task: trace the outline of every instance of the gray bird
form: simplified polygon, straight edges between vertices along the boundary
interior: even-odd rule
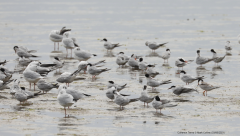
[[[160,58],[164,59],[164,63],[165,61],[166,59],[167,61],[168,62],[169,57],[170,59],[171,54],[170,49],[166,49],[166,51],[163,55],[159,55]]]
[[[20,89],[19,85],[20,81],[19,81],[16,79],[15,79],[13,84],[10,89],[10,94],[13,96],[15,96],[15,93]]]
[[[116,87],[116,88],[118,92],[127,87],[125,86],[128,84],[120,85],[116,84],[112,81],[108,81],[108,88],[115,87]]]
[[[155,70],[154,69],[155,66],[153,65],[147,65],[146,75],[147,74],[151,76],[152,77],[156,77],[154,76],[161,74]]]
[[[151,51],[154,51],[160,47],[165,45],[166,44],[168,43],[164,43],[160,44],[155,42],[150,42],[146,41],[145,45],[149,47],[151,49],[153,50]]]
[[[193,77],[189,75],[188,76],[184,70],[183,69],[180,73],[180,77],[182,81],[186,83],[186,85],[195,81],[199,80],[200,79],[204,79],[204,76]]]
[[[0,82],[0,90],[9,89],[10,89],[10,87],[6,86],[14,80],[10,80],[6,82],[3,82],[1,79]]]
[[[205,82],[201,79],[199,79],[198,82],[202,81],[201,82],[201,84],[198,83],[200,87],[200,88],[204,90],[203,94],[205,97],[205,91],[207,96],[207,92],[212,90],[215,89],[220,88],[220,86],[214,86],[209,84]]]
[[[120,109],[123,109],[123,106],[125,106],[129,104],[130,103],[138,101],[138,98],[132,99],[127,98],[121,95],[119,92],[115,91],[114,92],[115,96],[113,97],[115,97],[114,102],[115,103],[120,106]]]
[[[54,69],[59,69],[63,67],[65,63],[64,61],[62,62],[58,57],[54,57],[53,59],[53,63],[57,65],[53,66],[56,68]]]
[[[103,68],[99,69],[101,68],[97,68],[90,63],[88,64],[86,65],[88,65],[87,70],[87,71],[91,76],[92,74],[92,79],[95,78],[95,77],[103,72],[105,72],[110,70],[112,69]]]
[[[181,66],[183,70],[184,65],[185,66],[195,60],[186,60],[182,58],[177,58],[179,59],[175,61],[175,66],[179,67],[178,68],[178,71]]]
[[[166,80],[161,82],[151,78],[149,74],[145,74],[145,76],[147,79],[147,85],[151,87],[152,87],[152,91],[155,87],[159,87],[158,86],[171,83],[171,80]]]
[[[216,58],[209,58],[201,57],[200,54],[200,50],[197,50],[197,54],[196,63],[197,65],[201,65],[202,67],[202,65],[212,61]]]
[[[86,61],[91,58],[98,55],[94,54],[88,52],[84,50],[81,50],[80,47],[76,47],[75,49],[74,47],[74,51],[75,59],[76,59],[80,61]]]
[[[167,100],[162,101],[164,100],[160,100],[160,97],[159,96],[155,96],[155,98],[153,102],[152,101],[152,105],[156,110],[156,114],[157,112],[157,110],[160,109],[160,113],[161,113],[161,109],[169,107],[174,107],[178,105],[168,104],[171,102]]]
[[[222,57],[218,57],[216,51],[215,53],[214,49],[209,50],[213,53],[213,57],[211,58],[216,58],[212,61],[216,62],[214,63],[218,65],[218,63],[219,63],[225,58],[226,54]]]
[[[8,81],[12,78],[12,74],[5,72],[7,71],[3,68],[0,68],[0,80],[4,81],[2,82],[7,82]]]
[[[172,90],[174,94],[179,96],[180,95],[184,93],[198,92],[195,88],[188,86],[181,86],[175,87],[177,86],[172,86],[168,89],[172,89]]]
[[[65,32],[63,35],[63,37],[62,42],[64,46],[66,49],[67,55],[66,56],[67,58],[68,53],[68,49],[71,49],[71,58],[72,56],[72,49],[76,48],[74,47],[79,47],[77,43],[76,44],[76,39],[74,38],[69,38],[69,36],[70,32]]]
[[[146,89],[147,87],[148,86],[144,85],[143,90],[141,93],[141,97],[140,95],[139,100],[142,102],[144,102],[144,107],[146,102],[148,107],[148,103],[151,103],[154,99],[154,97],[150,97],[148,94]]]
[[[26,51],[21,49],[17,46],[13,46],[15,47],[13,48],[16,54],[20,57],[22,56],[26,58],[33,57],[39,57],[34,55],[33,55]]]
[[[49,35],[49,39],[53,42],[54,42],[54,50],[55,48],[55,43],[58,43],[58,51],[59,49],[59,42],[62,42],[63,37],[63,33],[68,32],[66,31],[71,31],[71,29],[66,29],[66,27],[63,27],[60,31],[58,30],[52,30]]]
[[[72,73],[66,72],[65,72],[61,74],[61,76],[55,81],[62,83],[66,83],[67,86],[67,83],[69,87],[69,83],[72,83],[75,79],[77,75],[81,70],[77,70]]]
[[[87,72],[87,66],[89,65],[86,65],[90,63],[86,61],[81,61],[78,65],[78,70],[83,70],[85,74],[86,70]],[[95,63],[91,63],[93,67],[94,66],[97,66],[98,64],[105,63],[105,60],[101,60],[101,61]]]
[[[139,66],[139,62],[135,59],[137,59],[137,55],[136,57],[133,53],[131,56],[131,57],[128,62],[128,65],[133,68],[138,68]]]
[[[227,40],[226,45],[225,47],[226,51],[231,51],[232,49],[231,44],[230,46],[230,41],[228,41]]]
[[[19,59],[19,65],[25,67],[29,65],[33,60],[32,60],[28,58],[26,58],[22,56],[20,56]]]
[[[43,79],[40,79],[37,83],[37,87],[41,90],[44,92],[42,93],[46,92],[46,93],[53,89],[54,88],[58,88],[59,87],[58,83],[51,83],[47,82]]]
[[[124,56],[124,52],[119,52],[117,57],[116,62],[116,63],[120,66],[118,67],[123,66],[129,61],[129,57],[125,55]]]
[[[110,50],[111,52],[114,48],[118,47],[123,46],[118,44],[120,43],[114,44],[113,44],[106,39],[105,37],[103,40],[100,40],[104,42],[104,46],[107,50],[108,52]]]
[[[109,99],[114,100],[115,98],[115,94],[117,91],[116,87],[113,86],[107,89],[106,95]],[[121,94],[120,95],[125,96],[129,96],[131,95]]]

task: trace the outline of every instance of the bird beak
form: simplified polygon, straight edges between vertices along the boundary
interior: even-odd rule
[[[135,59],[136,61],[136,58]]]
[[[186,61],[185,61],[186,63],[188,62]]]

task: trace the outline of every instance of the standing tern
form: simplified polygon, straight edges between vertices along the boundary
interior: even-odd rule
[[[76,48],[74,47],[79,47],[76,43],[76,39],[74,38],[68,38],[70,33],[71,32],[65,32],[63,35],[63,37],[62,42],[64,46],[66,49],[67,54],[66,57],[68,56],[68,49],[71,49],[71,58],[72,56],[72,49]]]
[[[160,97],[159,96],[155,96],[155,98],[153,102],[152,101],[152,105],[156,110],[156,114],[158,109],[160,110],[160,114],[161,113],[161,109],[169,107],[174,107],[178,105],[168,104],[171,102],[168,100],[160,100]]]
[[[52,30],[49,35],[49,39],[53,42],[54,42],[54,51],[55,49],[55,44],[57,41],[58,45],[58,51],[59,49],[59,42],[62,42],[63,37],[63,33],[68,32],[66,31],[71,31],[71,29],[66,29],[66,27],[63,27],[60,31],[58,30]]]
[[[87,72],[87,67],[89,63],[86,61],[81,61],[78,65],[78,70],[83,70],[85,74],[86,70]],[[99,61],[95,63],[91,63],[93,67],[94,66],[95,66],[102,63],[105,63],[105,60],[100,60],[102,61]]]
[[[163,46],[169,42],[160,44],[155,42],[150,42],[146,41],[145,45],[149,47],[151,49],[153,50],[151,51],[154,51],[160,47]]]
[[[231,51],[232,49],[231,44],[230,46],[230,41],[228,41],[227,40],[226,45],[225,47],[226,51]]]
[[[81,70],[77,70],[72,73],[68,72],[66,72],[62,73],[58,79],[55,81],[62,83],[66,83],[67,86],[67,83],[69,87],[69,83],[72,83],[75,79],[77,75]]]
[[[149,74],[145,74],[145,76],[147,79],[147,85],[151,87],[152,87],[152,91],[155,87],[159,87],[161,85],[167,84],[171,83],[171,80],[166,80],[161,82],[151,78]]]
[[[58,83],[51,83],[47,82],[43,79],[40,79],[37,83],[37,87],[41,90],[44,92],[42,93],[46,92],[46,93],[50,91],[50,90],[54,88],[58,88],[59,87]]]
[[[226,54],[222,57],[218,57],[216,51],[215,53],[214,49],[209,50],[213,53],[213,57],[211,58],[216,58],[212,61],[216,62],[214,63],[218,65],[218,63],[219,63],[225,58]]]
[[[145,104],[146,102],[148,107],[148,103],[151,103],[154,99],[154,97],[150,97],[148,94],[146,89],[147,87],[145,84],[141,93],[141,97],[140,95],[139,100],[142,102],[144,102],[144,106],[145,108]]]
[[[80,47],[76,47],[74,50],[74,54],[75,58],[76,59],[80,61],[86,61],[91,58],[95,56],[96,56],[98,55],[94,54],[88,52],[84,50],[81,50]]]
[[[124,56],[124,52],[119,52],[117,57],[116,62],[116,63],[120,66],[118,67],[123,66],[129,61],[129,57],[125,55]]]
[[[66,107],[69,107],[73,105],[74,103],[73,98],[74,100],[73,96],[67,93],[66,92],[67,87],[65,86],[64,85],[63,89],[60,90],[58,95],[57,99],[60,105],[64,107],[65,113],[65,118],[66,116]]]
[[[17,54],[20,58],[21,56],[26,58],[33,57],[39,57],[34,55],[33,55],[28,52],[24,50],[21,50],[18,46],[14,46],[14,48],[13,48],[16,54]]]
[[[183,71],[183,67],[192,62],[193,61],[195,60],[185,60],[182,58],[177,58],[179,59],[175,61],[175,65],[178,67],[178,71],[181,66],[182,68]]]
[[[151,76],[152,77],[156,77],[154,76],[161,74],[154,69],[155,66],[153,65],[147,65],[146,75],[147,74]]]
[[[105,37],[103,40],[100,40],[104,42],[104,46],[107,50],[108,52],[110,50],[111,52],[114,48],[118,47],[123,46],[118,44],[120,43],[114,44],[113,44],[106,39]]]
[[[193,77],[189,75],[188,76],[184,70],[183,69],[180,73],[180,77],[182,81],[186,83],[186,85],[195,81],[199,80],[200,79],[204,79],[204,76]]]
[[[201,82],[201,84],[198,83],[200,87],[200,88],[204,90],[203,94],[205,97],[205,93],[206,91],[206,95],[207,97],[207,92],[212,90],[215,89],[220,88],[220,86],[214,86],[209,84],[205,82],[201,79],[199,79],[198,82],[202,81]]]
[[[160,58],[164,59],[164,64],[165,62],[166,59],[167,61],[168,62],[169,57],[170,59],[171,54],[170,49],[166,49],[166,51],[163,55],[159,55]]]
[[[117,92],[117,88],[113,86],[109,88],[108,87],[106,94],[106,95],[109,99],[114,100],[115,98],[115,93]],[[122,96],[128,96],[130,95],[123,94],[119,94]]]
[[[197,89],[190,86],[181,86],[175,87],[177,86],[172,86],[168,89],[172,89],[172,90],[174,94],[179,96],[180,95],[184,93],[190,93],[196,91],[194,92],[198,92]]]
[[[16,78],[13,82],[13,84],[10,89],[10,95],[11,93],[12,97],[16,95],[14,94],[20,89],[19,85],[20,81],[19,82]]]
[[[121,95],[119,92],[115,91],[114,92],[115,96],[113,97],[115,97],[114,102],[115,103],[120,106],[120,111],[122,109],[123,111],[123,106],[125,106],[129,104],[130,103],[138,101],[138,98],[132,99],[127,98]]]
[[[120,85],[116,84],[112,81],[108,81],[108,87],[107,85],[108,88],[115,87],[116,88],[118,92],[127,87],[125,86],[128,84]]]
[[[214,60],[216,58],[209,58],[201,57],[200,54],[200,50],[197,50],[197,54],[196,63],[197,65],[201,65],[202,67],[202,65]]]
[[[87,71],[91,76],[92,74],[92,79],[96,78],[95,77],[103,72],[105,72],[110,70],[112,69],[104,68],[101,69],[97,68],[90,63],[88,64],[86,65],[88,65],[87,70]]]

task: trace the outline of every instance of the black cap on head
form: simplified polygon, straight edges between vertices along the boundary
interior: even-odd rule
[[[19,87],[23,90],[25,90],[25,87]]]
[[[133,54],[130,56],[133,57],[135,55]]]
[[[13,49],[18,48],[18,46],[14,46]]]
[[[214,50],[214,49],[209,50],[214,53],[216,53]]]
[[[5,69],[4,68],[0,68],[0,71],[5,72]]]
[[[203,83],[203,79],[198,79],[198,84],[201,80]]]
[[[104,37],[103,41],[107,41],[106,37],[105,39]]]
[[[114,84],[114,82],[112,81],[108,81],[109,83]]]
[[[145,77],[149,77],[149,74],[145,74]]]
[[[59,58],[57,57],[55,57],[53,58],[59,61]]]
[[[159,96],[155,96],[155,100],[158,101],[160,101],[160,97]]]
[[[170,49],[166,49],[166,51],[170,51]]]
[[[124,54],[124,52],[119,52],[119,54]]]
[[[86,65],[93,66],[91,65],[93,64],[89,63]]]
[[[179,61],[184,62],[186,62],[181,58],[180,57]]]
[[[153,67],[153,65],[149,65],[151,64],[147,65],[149,67]]]
[[[143,90],[146,90],[147,86],[148,85],[144,85]]]
[[[179,73],[183,73],[185,74],[187,73],[183,70]]]
[[[197,53],[200,53],[200,50],[197,50]]]
[[[177,86],[172,86],[168,89],[174,88]]]
[[[140,58],[139,61],[142,62],[143,60],[143,58]]]

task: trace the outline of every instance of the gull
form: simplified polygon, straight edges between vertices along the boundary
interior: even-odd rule
[[[117,88],[113,86],[109,88],[108,87],[106,94],[106,95],[109,99],[114,100],[115,98],[115,93],[117,92]],[[119,94],[122,96],[128,96],[130,95],[123,94]]]
[[[140,95],[139,100],[142,102],[144,102],[144,106],[145,108],[145,104],[146,102],[148,107],[148,103],[151,103],[154,99],[154,97],[150,97],[148,94],[146,89],[147,87],[148,86],[144,85],[143,90],[141,93],[141,97]]]
[[[66,48],[67,56],[68,54],[68,49],[71,49],[71,58],[72,56],[72,49],[76,48],[74,47],[79,47],[76,43],[76,39],[74,38],[68,38],[68,37],[70,33],[71,32],[65,32],[63,35],[63,37],[62,42],[65,48]]]
[[[67,83],[69,87],[69,83],[72,83],[75,79],[77,75],[80,71],[81,70],[77,70],[72,73],[68,72],[66,72],[62,73],[58,79],[55,81],[62,83],[66,83],[67,86]]]
[[[97,68],[90,63],[88,64],[86,65],[88,65],[87,70],[87,71],[91,76],[92,74],[92,79],[96,77],[94,76],[96,76],[102,73],[103,72],[105,72],[110,70],[112,69],[104,68],[101,69]]]
[[[149,47],[151,49],[153,50],[151,51],[154,51],[160,47],[165,45],[166,44],[168,43],[164,43],[160,44],[155,42],[150,42],[146,41],[145,45]]]
[[[225,58],[226,54],[222,57],[217,57],[217,54],[214,50],[214,49],[209,50],[213,53],[213,57],[211,58],[216,58],[212,61],[214,61],[216,65],[216,62],[218,66],[218,62],[219,63]]]
[[[139,66],[139,62],[136,60],[137,58],[138,57],[133,54],[131,56],[131,57],[128,62],[128,65],[132,67],[133,68],[138,68]]]
[[[197,65],[201,65],[202,67],[202,65],[207,63],[215,59],[216,58],[209,58],[201,57],[200,54],[200,50],[197,50],[197,54],[196,63]]]
[[[0,68],[0,80],[4,81],[2,82],[7,82],[8,81],[12,78],[12,74],[5,72],[7,71],[3,68]]]
[[[34,85],[34,92],[35,90],[35,86],[38,81],[43,78],[45,78],[40,75],[40,74],[36,72],[31,70],[32,69],[38,69],[36,67],[38,66],[35,65],[31,65],[33,66],[28,66],[23,72],[23,76],[26,81],[29,82],[30,86],[30,90],[31,88],[31,83],[35,84]]]
[[[10,89],[7,85],[13,81],[14,80],[10,80],[6,82],[3,82],[1,79],[0,82],[0,90],[9,89]]]
[[[171,54],[170,49],[166,49],[166,51],[163,55],[159,55],[160,58],[164,59],[164,63],[165,61],[166,59],[168,63],[168,59],[169,59]]]
[[[16,54],[20,57],[22,56],[26,58],[33,57],[39,57],[34,55],[33,55],[28,52],[24,50],[23,50],[17,46],[13,46],[15,47],[13,48]]]
[[[167,100],[162,101],[164,100],[160,100],[160,97],[159,96],[155,96],[155,98],[153,102],[152,101],[152,105],[156,110],[156,114],[157,112],[157,110],[160,109],[160,113],[161,113],[161,109],[168,107],[174,107],[178,105],[168,104],[171,102]]]
[[[151,87],[152,87],[152,91],[155,87],[159,87],[161,85],[167,84],[171,83],[171,80],[166,80],[161,82],[151,78],[149,74],[145,74],[145,76],[147,79],[147,85]]]
[[[183,67],[190,63],[195,60],[186,60],[182,58],[177,58],[179,59],[175,61],[175,64],[178,68],[179,71],[179,66],[180,68],[181,66],[183,71]]]
[[[86,61],[81,61],[78,65],[78,70],[83,70],[84,72],[85,73],[87,69],[87,67],[88,65],[86,64],[90,64]],[[90,63],[93,65],[91,66],[95,66],[102,63],[105,63],[105,60],[100,60],[102,61],[99,61],[95,63]]]
[[[46,92],[46,93],[50,91],[50,90],[54,88],[58,88],[59,87],[58,83],[51,83],[47,82],[43,79],[40,79],[37,83],[37,87],[41,90],[44,92],[42,93]]]
[[[180,77],[182,81],[186,83],[186,85],[195,81],[199,80],[200,79],[204,79],[204,76],[193,77],[189,75],[188,76],[184,70],[183,69],[180,73]]]
[[[120,106],[120,110],[124,108],[122,107],[125,106],[129,104],[130,103],[138,101],[138,98],[132,99],[127,98],[121,95],[119,92],[115,91],[114,92],[115,96],[113,97],[115,97],[114,102],[115,103]]]
[[[67,87],[66,85],[62,84],[63,85],[60,85],[58,89],[59,91],[63,89],[65,89],[67,94],[69,94],[73,96],[73,101],[77,102],[78,100],[83,98],[87,96],[88,97],[92,95],[90,95],[85,93],[85,92],[74,89],[75,88]]]
[[[198,82],[202,81],[201,82],[201,84],[199,84],[200,88],[204,90],[203,94],[205,97],[205,93],[206,91],[206,95],[207,97],[207,92],[212,90],[215,89],[220,88],[220,86],[214,86],[209,84],[205,82],[201,79],[199,79]]]
[[[120,85],[116,84],[112,81],[108,81],[108,87],[107,85],[108,88],[115,87],[116,88],[118,92],[127,87],[125,86],[128,84]]]
[[[69,107],[73,105],[74,103],[73,98],[74,100],[73,96],[67,93],[66,92],[67,87],[65,86],[59,91],[57,99],[60,105],[64,107],[65,113],[65,118],[66,116],[66,107]]]
[[[172,86],[169,88],[167,89],[172,89],[172,90],[174,94],[179,96],[180,95],[184,93],[190,93],[196,91],[197,92],[199,91],[195,90],[197,89],[190,86],[181,86],[175,87],[177,86]]]
[[[122,46],[123,45],[119,45],[119,43],[115,44],[110,43],[112,42],[107,41],[107,39],[105,38],[102,40],[100,41],[104,41],[104,46],[107,50],[108,52],[108,50],[112,51],[114,48]]]
[[[91,58],[95,56],[96,56],[98,55],[94,54],[88,52],[84,50],[81,50],[80,47],[76,47],[74,50],[74,55],[75,59],[76,59],[80,61],[86,61]]]
[[[232,49],[231,44],[230,46],[230,41],[228,41],[227,40],[226,45],[225,47],[226,51],[231,51]]]
[[[71,29],[66,29],[66,27],[63,27],[60,31],[58,30],[52,30],[49,35],[49,39],[54,42],[54,51],[55,49],[55,44],[57,41],[58,45],[58,51],[59,49],[59,42],[62,42],[63,37],[63,33],[68,32],[66,31],[71,31]]]
[[[116,60],[116,63],[120,66],[118,67],[123,66],[129,61],[129,57],[125,55],[124,56],[124,52],[120,52],[119,51],[118,56]]]
[[[159,74],[161,74],[155,70],[154,69],[155,66],[153,65],[147,65],[146,75],[147,74],[151,76],[155,76]]]
[[[19,65],[25,67],[29,65],[33,60],[32,60],[28,58],[26,58],[22,56],[20,56],[19,59]]]

